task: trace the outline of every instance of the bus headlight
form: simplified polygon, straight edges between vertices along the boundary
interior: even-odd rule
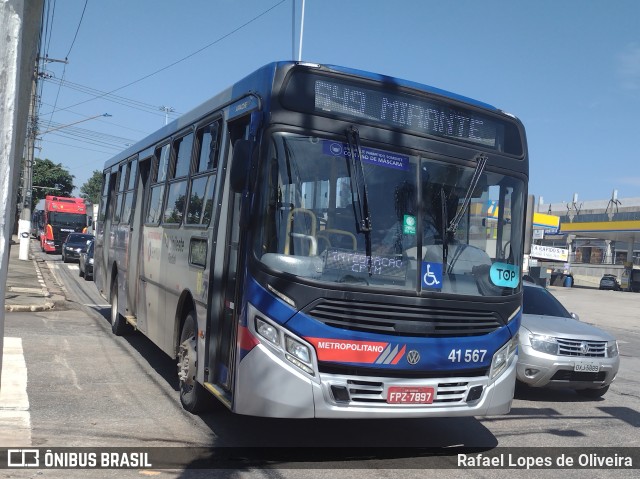
[[[494,354],[492,361],[490,373],[490,379],[495,379],[511,364],[517,352],[518,340],[518,334],[514,335],[503,347]]]
[[[256,316],[255,323],[256,330],[259,335],[272,343],[277,346],[279,346],[280,341],[279,341],[277,329],[272,325],[266,322],[259,317]]]
[[[285,356],[287,360],[310,375],[315,375],[312,366],[311,368],[310,351],[306,346],[286,335],[285,340],[286,353]]]
[[[252,305],[248,303],[248,317],[251,331],[253,336],[283,360],[287,361],[310,376],[316,376],[314,366],[314,359],[312,347],[304,343],[303,340],[292,335],[292,333],[268,319],[268,316],[263,314]]]
[[[309,363],[311,362],[309,349],[304,345],[286,335],[285,341],[286,351],[302,361]]]

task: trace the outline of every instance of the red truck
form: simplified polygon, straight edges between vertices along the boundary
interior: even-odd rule
[[[45,197],[45,204],[43,218],[43,228],[40,235],[41,250],[50,253],[60,253],[62,244],[65,240],[68,234],[74,232],[85,232],[87,225],[87,217],[85,200],[81,198],[50,196]]]

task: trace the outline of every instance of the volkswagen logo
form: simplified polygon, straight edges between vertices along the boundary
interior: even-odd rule
[[[420,359],[420,355],[417,350],[412,350],[408,352],[407,356],[407,360],[410,365],[414,365],[418,363]]]
[[[583,355],[589,354],[588,353],[590,352],[590,348],[588,343],[583,341],[582,343],[581,341],[580,350]]]

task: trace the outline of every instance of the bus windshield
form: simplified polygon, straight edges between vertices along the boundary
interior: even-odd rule
[[[416,154],[362,144],[360,162],[350,156],[359,154],[345,139],[329,139],[282,132],[272,134],[258,194],[258,209],[253,211],[260,219],[253,250],[261,262],[272,270],[341,287],[345,286],[392,289],[423,293],[449,293],[480,296],[504,296],[520,291],[521,233],[523,226],[525,184],[522,180],[480,168],[437,160],[426,153]],[[366,229],[359,221],[363,211],[369,216]]]

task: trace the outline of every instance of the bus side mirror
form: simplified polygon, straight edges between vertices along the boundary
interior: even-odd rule
[[[231,168],[230,173],[230,185],[233,191],[240,192],[244,189],[250,169],[253,141],[240,139],[235,142],[233,146],[233,151]]]

